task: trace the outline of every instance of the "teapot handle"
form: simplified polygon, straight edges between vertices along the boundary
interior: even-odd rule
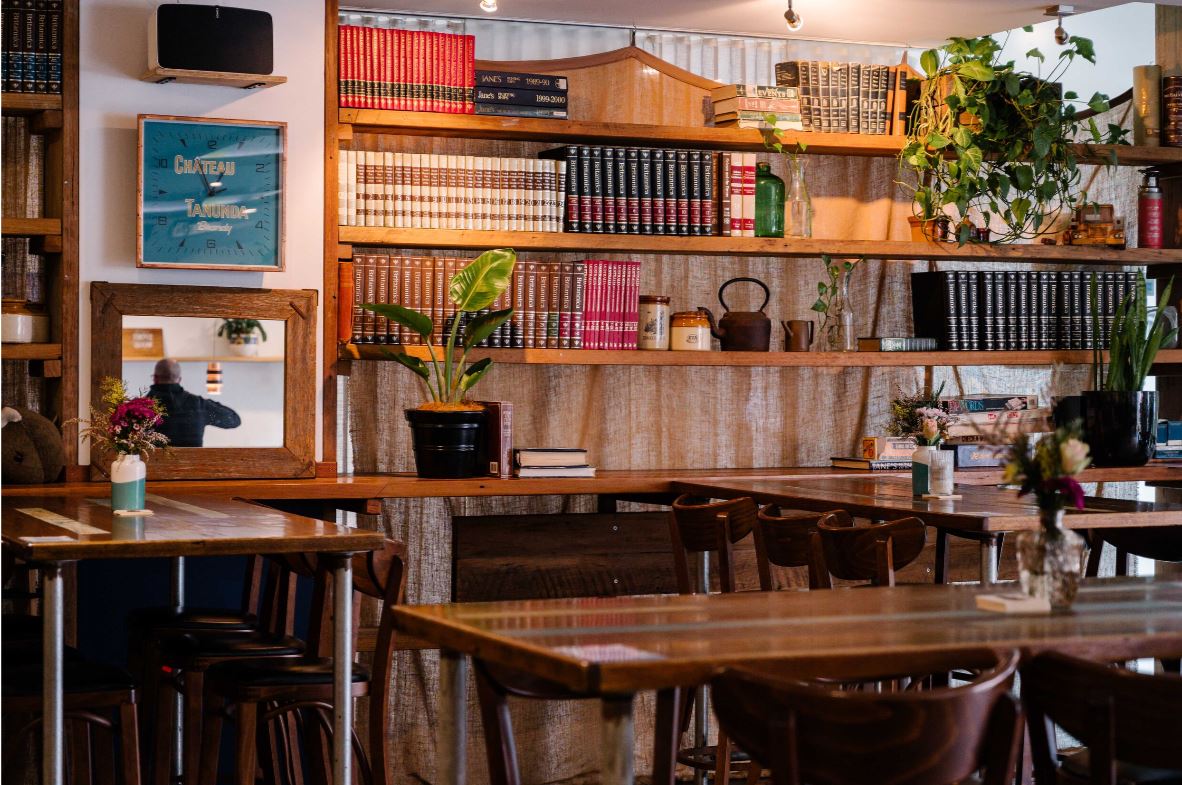
[[[750,277],[735,277],[725,282],[720,288],[718,294],[719,300],[725,311],[729,312],[729,308],[724,300],[723,295],[725,289],[732,284],[738,282],[749,282],[754,283],[763,289],[765,296],[763,304],[759,307],[758,311],[763,312],[770,300],[770,291],[766,284],[760,280]]]

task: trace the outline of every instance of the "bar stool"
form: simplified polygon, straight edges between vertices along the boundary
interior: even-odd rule
[[[850,581],[868,581],[875,586],[895,586],[895,571],[913,562],[921,553],[926,541],[926,528],[920,518],[910,517],[856,528],[849,514],[841,510],[822,515],[817,523],[817,530],[811,535],[810,550],[810,589],[827,589],[832,587],[831,576]]]
[[[826,513],[798,512],[783,513],[778,505],[770,504],[759,510],[754,530],[755,545],[761,591],[772,591],[776,589],[771,570],[772,566],[787,568],[809,567],[810,562],[810,545],[812,533],[816,531],[817,521]]]
[[[267,722],[310,709],[314,729],[320,731],[324,740],[331,741],[334,662],[332,658],[331,592],[325,568],[317,569],[308,651],[301,657],[226,661],[210,666],[205,675],[205,711],[199,782],[203,785],[215,785],[222,727],[228,712],[236,714],[236,784],[254,785],[259,740]],[[390,777],[386,738],[392,715],[392,673],[395,641],[393,609],[402,602],[405,588],[405,549],[401,542],[386,540],[383,549],[353,555],[353,584],[355,616],[361,594],[382,600],[372,672],[360,665],[353,667],[352,697],[370,696],[368,729],[371,764],[357,738],[353,739],[361,781],[370,785],[387,785]],[[310,782],[327,782],[330,769],[322,744],[317,743],[312,729],[307,729],[304,746],[311,763]],[[287,748],[287,760],[272,759],[268,766],[298,768],[299,748],[293,744]]]

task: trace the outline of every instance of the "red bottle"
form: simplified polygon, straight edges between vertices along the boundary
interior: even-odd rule
[[[1139,192],[1138,209],[1138,247],[1142,248],[1159,249],[1163,247],[1163,206],[1163,193],[1158,183],[1158,174],[1155,169],[1142,170],[1145,176]]]

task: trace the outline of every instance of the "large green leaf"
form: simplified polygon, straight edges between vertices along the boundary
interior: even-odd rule
[[[958,68],[960,75],[972,79],[985,82],[992,81],[994,77],[994,69],[986,63],[981,61],[973,60],[959,64]]]
[[[401,353],[396,353],[384,351],[386,357],[403,365],[421,377],[425,380],[429,379],[430,373],[428,368],[422,360],[414,356]]]
[[[516,258],[515,250],[510,249],[495,249],[483,253],[455,275],[451,280],[449,287],[449,297],[461,312],[474,312],[489,307],[509,285]]]
[[[466,392],[472,388],[492,367],[492,359],[486,357],[474,363],[467,368],[462,375],[459,381],[459,388],[461,392]]]
[[[431,318],[417,311],[395,304],[363,304],[362,308],[374,312],[395,322],[424,337],[431,336],[434,326]]]
[[[936,73],[938,69],[938,56],[936,51],[930,49],[923,52],[920,58],[920,64],[923,71],[928,78],[932,78]]]
[[[483,314],[475,318],[464,327],[464,341],[463,346],[465,350],[470,349],[488,337],[512,315],[514,309],[507,309],[499,311]]]

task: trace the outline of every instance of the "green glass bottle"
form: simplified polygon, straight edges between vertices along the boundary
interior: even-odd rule
[[[783,180],[771,172],[768,162],[758,162],[756,169],[755,198],[755,224],[754,233],[756,237],[784,237],[784,222],[785,186]]]

